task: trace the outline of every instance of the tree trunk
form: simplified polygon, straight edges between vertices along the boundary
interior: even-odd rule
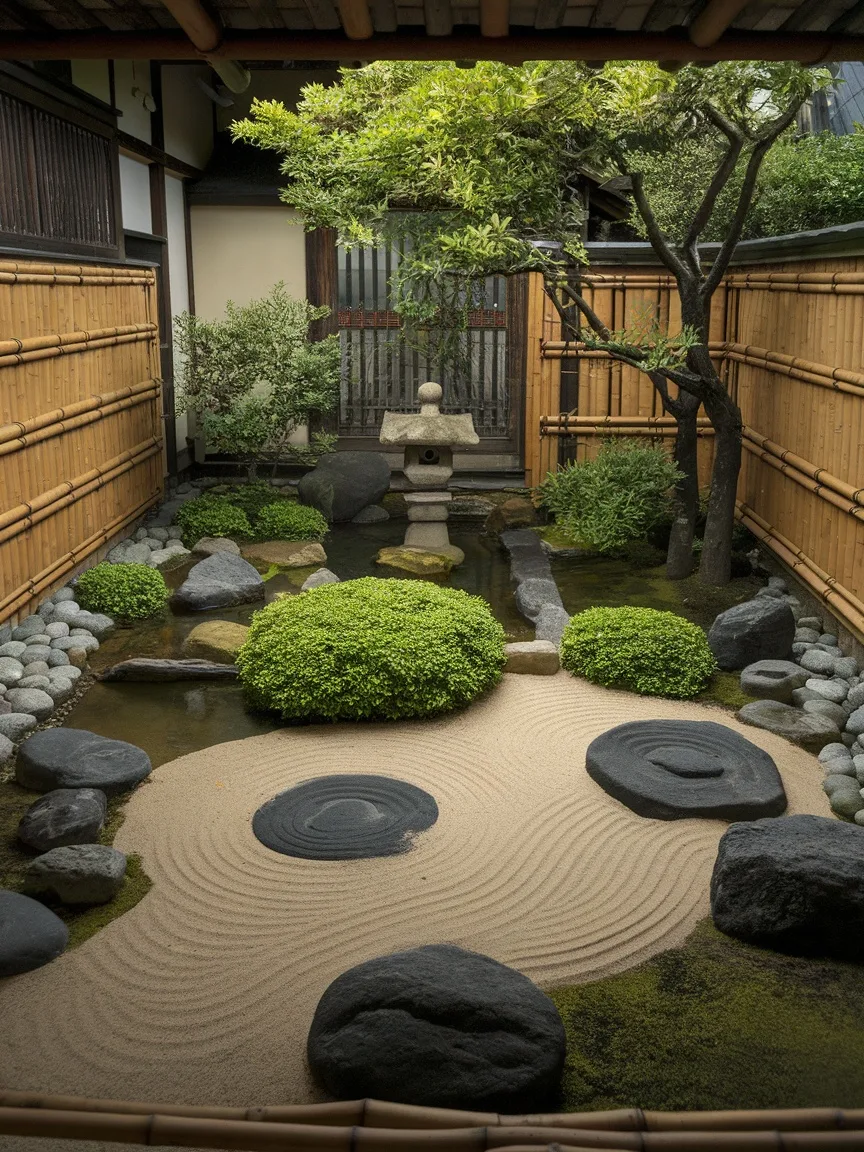
[[[676,485],[673,501],[673,520],[666,561],[666,575],[670,580],[684,579],[693,572],[693,541],[698,509],[697,415],[700,404],[698,398],[682,392],[671,409],[677,420],[677,433],[674,452],[674,458],[677,468],[683,475]]]
[[[705,399],[706,409],[715,430],[715,453],[711,482],[711,488],[699,575],[700,580],[705,584],[718,586],[727,584],[731,576],[731,555],[737,485],[742,453],[742,421],[740,408],[724,390]]]

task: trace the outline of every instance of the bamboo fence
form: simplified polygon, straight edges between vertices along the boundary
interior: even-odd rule
[[[710,349],[721,374],[741,408],[745,424],[737,515],[833,612],[858,640],[864,642],[864,258],[839,257],[734,269],[714,296],[709,329]],[[594,456],[602,436],[645,435],[667,444],[674,434],[674,422],[664,416],[657,392],[644,374],[610,360],[606,354],[563,342],[557,312],[545,295],[540,275],[532,275],[529,302],[529,400],[526,404],[526,484],[535,485],[558,462],[560,437],[570,437],[576,459]],[[593,269],[585,278],[585,296],[611,329],[631,329],[654,319],[673,334],[680,325],[680,309],[673,279],[665,273],[644,267]],[[714,447],[708,422],[700,418],[699,475],[702,486],[709,482]]]
[[[643,1152],[864,1152],[864,1110],[810,1109],[662,1113],[635,1108],[571,1114],[505,1115],[411,1106],[368,1099],[321,1104],[260,1107],[192,1106],[92,1099],[0,1090],[0,1134],[202,1148],[242,1149],[251,1152],[479,1152],[495,1149],[499,1152],[581,1152],[590,1148]]]
[[[146,268],[55,265],[0,261],[0,600],[0,622],[27,612],[34,601],[66,581],[75,568],[161,498],[164,468],[155,273]]]

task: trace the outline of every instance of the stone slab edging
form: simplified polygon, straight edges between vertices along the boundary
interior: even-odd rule
[[[515,585],[515,601],[520,614],[534,625],[537,669],[533,668],[525,643],[515,646],[508,645],[508,660],[513,655],[512,671],[549,674],[549,642],[557,650],[570,617],[564,608],[552,571],[549,558],[537,533],[528,529],[516,529],[502,532],[499,539],[509,556],[511,578]]]

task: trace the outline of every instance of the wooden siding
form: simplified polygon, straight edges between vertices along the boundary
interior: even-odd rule
[[[155,275],[150,268],[65,266],[0,261],[0,621],[28,612],[36,601],[67,580],[81,562],[133,522],[162,497],[163,456]]]

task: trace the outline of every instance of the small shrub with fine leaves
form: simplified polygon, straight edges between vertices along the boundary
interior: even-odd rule
[[[673,613],[647,608],[627,607],[594,607],[572,617],[563,634],[560,650],[563,668],[602,686],[622,688],[642,694],[684,699],[698,695],[717,668],[703,631],[695,624]]]
[[[327,520],[317,509],[303,505],[291,500],[281,500],[264,506],[259,513],[255,525],[256,536],[261,540],[279,540],[294,541],[323,540],[328,530]]]
[[[427,582],[369,577],[328,585],[275,601],[253,616],[248,636],[236,659],[240,679],[251,706],[276,712],[288,721],[387,719],[431,716],[464,706],[499,680],[504,663],[504,632],[482,598]]]
[[[222,496],[203,495],[187,501],[181,506],[175,518],[176,523],[183,529],[183,543],[190,548],[203,537],[230,537],[251,538],[254,534],[247,514]]]
[[[144,564],[103,562],[83,572],[78,578],[75,587],[78,600],[85,609],[125,620],[143,619],[160,610],[169,596],[169,592],[161,572]]]

